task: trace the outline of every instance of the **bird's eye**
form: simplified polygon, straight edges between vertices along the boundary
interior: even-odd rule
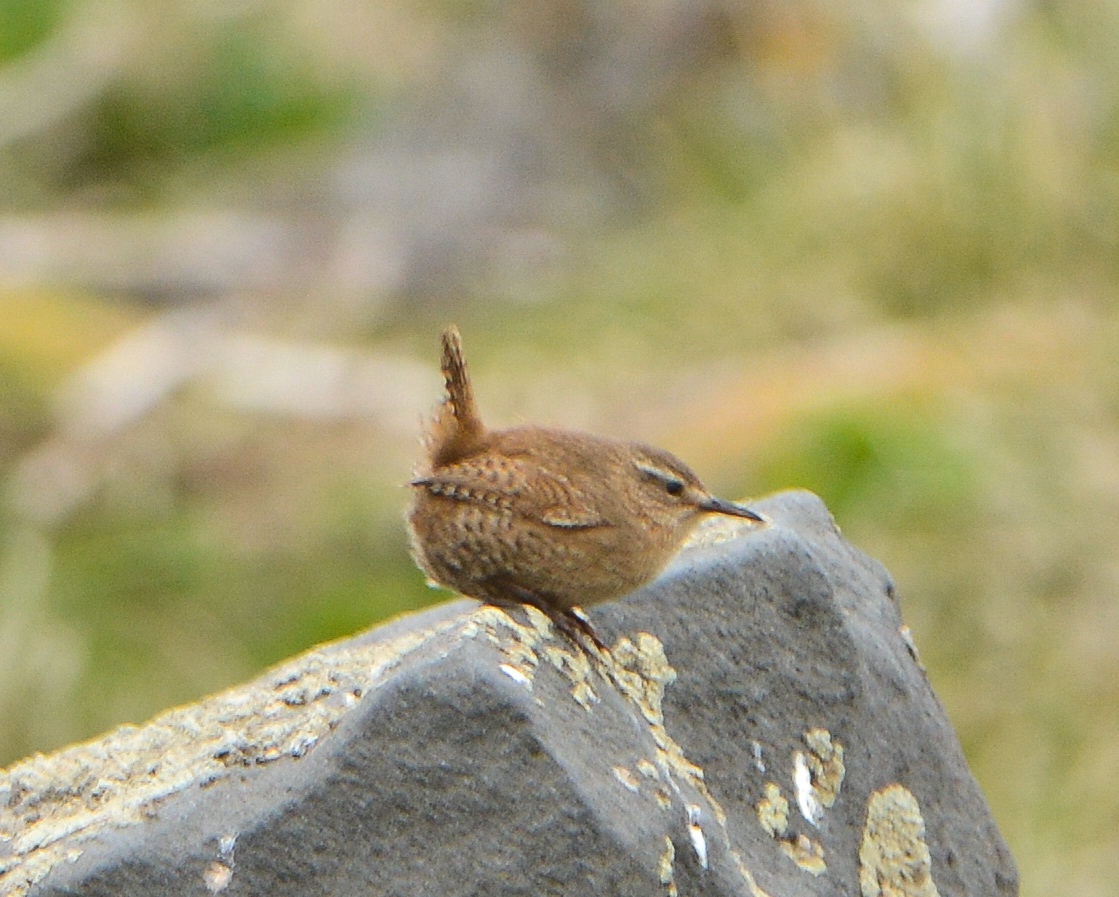
[[[687,488],[685,481],[664,468],[638,460],[633,463],[636,468],[659,486],[663,486],[667,494],[673,497],[683,496]]]

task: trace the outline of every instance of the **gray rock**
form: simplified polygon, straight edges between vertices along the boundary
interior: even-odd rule
[[[785,493],[754,505],[773,522],[761,530],[726,520],[704,529],[658,581],[623,600],[592,609],[592,621],[612,648],[610,657],[578,650],[534,611],[503,612],[461,600],[310,652],[247,685],[91,743],[19,763],[0,778],[0,893],[44,895],[342,895],[549,894],[1016,895],[1015,866],[906,634],[886,570],[843,540],[821,502],[807,493]]]

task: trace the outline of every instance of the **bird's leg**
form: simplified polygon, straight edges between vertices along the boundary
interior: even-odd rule
[[[557,612],[561,618],[569,623],[573,623],[587,636],[593,641],[597,648],[604,653],[608,653],[608,649],[593,627],[590,621],[580,608],[573,608],[563,612]]]
[[[583,613],[574,609],[560,610],[552,603],[538,593],[519,585],[497,577],[493,577],[487,581],[488,602],[496,606],[527,605],[541,611],[570,641],[582,648],[579,637],[580,633],[588,637],[601,652],[607,653],[608,649]]]

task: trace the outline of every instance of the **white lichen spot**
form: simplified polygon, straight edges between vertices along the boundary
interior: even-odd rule
[[[750,743],[754,765],[757,771],[764,774],[766,771],[766,767],[762,758],[763,750],[761,744],[755,740],[751,740]]]
[[[640,789],[640,780],[632,771],[625,767],[616,765],[612,767],[613,776],[627,789],[635,793],[639,793]]]
[[[218,845],[218,853],[219,859],[209,863],[203,871],[203,881],[208,891],[215,894],[222,892],[228,887],[232,880],[234,872],[234,854],[237,838],[237,834],[227,834],[219,838]]]
[[[787,831],[788,825],[789,804],[776,783],[768,782],[765,787],[765,797],[757,803],[756,809],[759,821],[765,831],[772,837],[784,836]]]
[[[665,835],[665,848],[660,857],[658,865],[659,881],[666,886],[669,897],[677,897],[678,893],[674,878],[675,848],[670,838]]]
[[[532,687],[532,681],[526,674],[516,667],[507,663],[501,663],[498,668],[508,677],[518,684],[525,687],[530,691]]]
[[[925,839],[925,825],[918,802],[912,793],[899,784],[893,784],[871,794],[859,854],[860,870],[859,874],[862,897],[939,897],[931,873],[931,858]]]
[[[299,758],[305,756],[317,743],[319,739],[317,735],[304,734],[299,736],[292,740],[289,750],[290,754],[293,758]]]
[[[798,751],[794,756],[794,786],[798,807],[804,819],[812,825],[817,826],[823,815],[823,809],[815,794],[810,771],[804,754]]]
[[[224,860],[228,862],[232,859],[236,844],[237,838],[236,834],[223,835],[219,840],[219,856]]]
[[[641,759],[636,764],[637,770],[645,777],[656,781],[659,777],[658,769],[654,763],[647,759]]]
[[[903,641],[910,655],[920,670],[925,671],[926,669],[920,658],[910,627],[906,624],[902,624],[898,630],[899,634]]]
[[[831,808],[838,796],[845,776],[844,747],[838,740],[834,740],[827,730],[820,728],[814,728],[804,733],[803,737],[811,751],[807,760],[815,795],[824,808]]]
[[[780,842],[781,850],[788,856],[802,869],[814,875],[818,876],[827,871],[822,846],[802,834],[792,841],[785,840]]]
[[[687,805],[687,826],[690,839],[701,869],[708,870],[708,856],[706,840],[700,824],[701,812],[700,807],[693,805]]]

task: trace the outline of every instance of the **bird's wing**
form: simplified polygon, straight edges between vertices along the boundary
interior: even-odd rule
[[[608,525],[607,521],[592,508],[583,506],[554,506],[545,510],[540,519],[548,525],[563,529],[586,529]]]
[[[609,521],[597,508],[592,498],[564,475],[524,462],[517,458],[485,456],[466,460],[439,468],[428,475],[412,480],[409,485],[428,489],[431,493],[458,501],[485,505],[535,519],[559,529],[585,529],[610,525]]]
[[[522,491],[521,499],[526,498],[531,491],[531,499],[525,504],[532,509],[529,513],[547,525],[561,529],[586,529],[609,526],[609,521],[600,509],[593,496],[564,474],[533,464],[531,479]]]

